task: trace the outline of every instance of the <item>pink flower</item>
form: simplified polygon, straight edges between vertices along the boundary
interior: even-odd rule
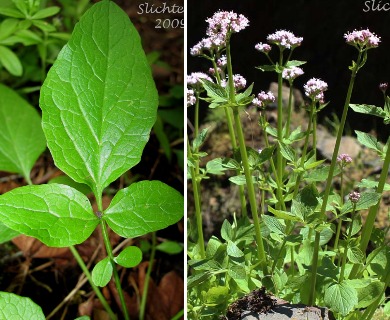
[[[388,83],[380,83],[379,88],[384,94],[386,92],[388,87]]]
[[[257,96],[257,97],[252,100],[252,104],[258,107],[265,107],[269,104],[275,101],[275,97],[271,91],[268,91],[268,93],[264,92],[266,91],[261,91]]]
[[[343,166],[352,162],[352,158],[347,154],[339,154],[337,158],[337,162],[341,164]]]
[[[217,61],[217,66],[220,67],[225,67],[227,64],[227,59],[226,55],[222,55]]]
[[[282,73],[282,77],[287,80],[290,81],[294,80],[296,78],[304,73],[302,69],[298,67],[291,67],[289,68],[285,68]]]
[[[212,80],[207,74],[200,72],[194,72],[189,75],[187,75],[187,85],[188,85],[194,88],[198,88],[202,86],[202,84],[201,80],[204,79],[209,80],[207,81],[212,81]]]
[[[365,30],[358,30],[360,31],[354,30],[353,32],[349,32],[345,34],[344,35],[344,39],[345,37],[347,43],[351,45],[355,46],[361,49],[368,49],[378,47],[379,44],[381,40],[380,39],[376,34],[371,32],[367,29],[363,29]]]
[[[284,30],[279,30],[274,33],[267,36],[267,41],[270,43],[275,44],[281,48],[284,49],[292,49],[296,47],[301,45],[303,38],[301,37],[296,37],[292,32]]]
[[[324,93],[328,88],[328,87],[327,83],[321,80],[316,78],[312,78],[304,85],[305,95],[310,98],[314,101],[318,101],[322,103],[324,99]]]
[[[194,90],[190,89],[187,89],[187,107],[194,105],[196,102],[196,96],[195,98]]]
[[[362,195],[358,192],[354,191],[350,193],[349,196],[350,201],[355,204],[358,202],[361,196]]]
[[[206,34],[211,37],[214,37],[218,35],[222,35],[225,40],[229,32],[238,32],[246,28],[249,24],[249,20],[244,16],[242,14],[238,15],[237,13],[225,11],[218,11],[210,18],[206,19],[209,25],[207,29]]]
[[[271,51],[271,46],[269,44],[259,43],[255,45],[255,49],[259,51],[267,54],[268,53]]]
[[[237,92],[238,91],[241,89],[245,88],[246,84],[246,79],[242,76],[238,74],[234,74],[233,77],[234,86]],[[228,82],[228,79],[223,79],[221,82],[221,86],[224,87],[226,87]]]

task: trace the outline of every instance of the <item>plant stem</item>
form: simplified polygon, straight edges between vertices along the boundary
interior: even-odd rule
[[[144,320],[148,292],[149,286],[150,276],[153,266],[156,249],[156,233],[152,231],[152,245],[149,263],[145,279],[142,297],[140,307],[139,318],[140,320]]]
[[[320,213],[323,217],[325,216],[326,208],[332,184],[334,169],[335,171],[336,161],[340,146],[341,138],[343,133],[348,111],[350,101],[357,72],[359,68],[361,61],[362,56],[362,52],[359,51],[359,53],[355,67],[352,71],[352,73],[344,106],[342,116],[333,154],[330,167],[325,190],[322,204]],[[316,235],[314,247],[313,261],[312,266],[311,290],[309,298],[309,305],[313,305],[315,298],[315,290],[317,274],[318,258],[319,247],[320,235],[318,231],[316,231]]]
[[[175,316],[170,319],[172,320],[179,320],[184,314],[184,309],[183,309],[179,311]]]
[[[381,199],[379,199],[377,204],[371,207],[367,216],[365,224],[363,228],[361,237],[360,248],[365,253],[371,236],[374,225],[375,220],[379,207]],[[376,192],[382,194],[383,192],[387,177],[388,177],[388,172],[390,165],[390,137],[387,142],[387,150],[380,177],[378,185]],[[350,275],[351,280],[355,277],[359,270],[360,266],[359,264],[355,264],[352,269]]]
[[[288,106],[288,110],[286,122],[286,127],[285,138],[288,138],[290,133],[290,125],[292,109],[292,95],[293,91],[292,82],[290,82],[289,99]]]
[[[103,237],[107,253],[113,268],[113,273],[115,284],[117,289],[121,304],[123,313],[125,320],[130,320],[130,319],[126,305],[123,292],[122,289],[119,276],[117,270],[113,255],[107,228],[106,224],[104,220],[101,220],[101,223],[100,223],[102,230]],[[98,203],[98,207],[102,212],[102,205]]]
[[[89,282],[96,295],[105,309],[109,315],[111,319],[117,319],[116,315],[115,315],[110,306],[98,287],[93,283],[91,274],[90,273],[87,267],[78,252],[74,246],[70,246],[69,248],[79,265]]]
[[[197,228],[198,236],[198,242],[197,240],[200,255],[202,260],[203,259],[205,258],[205,249],[203,233],[202,222],[201,208],[201,204],[198,187],[199,185],[197,181],[198,178],[196,174],[195,169],[191,166],[189,166],[191,177],[193,187],[193,191],[195,207],[195,212]],[[189,141],[188,137],[187,140],[187,149],[188,157],[189,159],[193,158]],[[199,160],[194,160],[195,162]]]
[[[343,252],[341,268],[339,279],[339,283],[341,283],[343,281],[347,257],[348,245],[351,237],[354,219],[356,214],[355,213],[356,204],[354,202],[353,207],[352,216],[352,220],[350,224],[347,237],[345,246],[344,247],[344,252]]]
[[[340,235],[342,224],[342,219],[339,217],[338,225],[337,228],[335,241],[334,245],[334,249],[337,249]],[[340,207],[344,206],[343,205],[344,200],[343,187],[343,168],[341,168],[341,177],[340,181],[341,185],[340,190],[340,199],[341,197],[340,203]],[[336,255],[332,257],[332,262],[336,261],[335,260]]]
[[[282,78],[282,74],[278,72],[278,88],[277,111],[277,133],[278,141],[281,143],[283,140],[283,109],[282,84],[283,86]],[[277,147],[277,171],[278,179],[283,185],[283,158],[282,156],[280,144],[278,144]],[[279,64],[281,67],[283,64],[283,51],[280,51]],[[281,198],[277,206],[279,210],[281,205],[280,201],[282,201],[282,199]]]
[[[262,239],[261,234],[260,223],[259,219],[254,188],[251,171],[250,171],[245,143],[245,139],[243,133],[238,110],[238,107],[234,107],[233,113],[238,135],[239,144],[242,162],[245,176],[249,200],[254,223],[256,237],[256,241],[258,246],[258,257],[262,267],[264,274],[266,274],[266,256]]]

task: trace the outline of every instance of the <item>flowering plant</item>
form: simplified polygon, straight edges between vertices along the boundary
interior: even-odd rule
[[[317,154],[317,113],[327,106],[325,92],[329,87],[325,80],[310,78],[303,87],[307,100],[306,108],[308,113],[307,128],[291,128],[293,80],[305,74],[301,68],[306,62],[292,59],[293,52],[302,45],[303,39],[286,30],[279,30],[267,37],[267,43],[257,43],[255,49],[264,55],[270,64],[257,67],[260,71],[276,73],[278,81],[277,95],[265,91],[252,95],[253,84],[246,86],[245,78],[233,73],[230,37],[250,26],[248,19],[233,12],[219,11],[208,19],[207,38],[203,39],[190,50],[192,55],[207,59],[211,64],[210,78],[203,76],[199,81],[202,88],[196,88],[189,82],[187,106],[195,106],[193,140],[187,144],[189,177],[192,182],[196,222],[189,225],[188,255],[190,271],[188,281],[188,319],[215,319],[215,314],[226,315],[228,303],[262,285],[277,296],[295,303],[326,306],[340,319],[369,319],[383,300],[383,295],[390,282],[390,261],[384,235],[373,225],[385,184],[390,162],[390,139],[384,147],[371,135],[356,131],[360,143],[376,152],[384,161],[378,184],[364,179],[357,185],[363,192],[353,191],[344,199],[346,185],[344,178],[346,167],[355,161],[348,155],[339,153],[341,139],[349,108],[383,118],[385,123],[389,122],[389,99],[385,93],[388,85],[379,85],[385,97],[385,107],[350,104],[355,79],[358,72],[365,64],[368,50],[379,46],[381,39],[367,29],[344,34],[346,42],[357,49],[359,55],[350,68],[351,77],[333,153],[329,164]],[[213,235],[206,244],[203,234],[202,197],[202,181],[216,175],[223,175],[230,171],[234,174],[228,179],[237,186],[241,212],[234,215],[231,222],[225,220],[221,229],[221,240]],[[207,101],[210,109],[223,109],[234,154],[204,162],[205,153],[201,148],[207,137],[208,128],[199,131],[199,101]],[[264,140],[262,149],[247,146],[239,111],[252,106],[259,110],[258,117]],[[277,122],[275,128],[267,120],[267,105],[277,102]],[[282,88],[284,79],[289,85],[289,96],[286,111],[283,110]],[[364,228],[359,211],[370,209]],[[366,250],[370,238],[375,248],[371,253]],[[340,177],[340,187],[337,191],[333,182]],[[379,271],[372,266],[378,262],[383,268]]]

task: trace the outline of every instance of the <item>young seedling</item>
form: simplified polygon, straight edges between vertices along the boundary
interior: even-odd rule
[[[114,258],[108,232],[108,226],[121,237],[130,238],[140,236],[166,227],[178,221],[183,215],[183,197],[179,192],[159,181],[140,181],[118,191],[107,208],[103,208],[102,199],[103,191],[106,187],[139,162],[156,117],[158,98],[154,82],[137,32],[126,14],[112,2],[105,0],[96,4],[84,14],[75,28],[69,41],[60,52],[41,89],[40,104],[42,111],[42,125],[49,149],[57,167],[77,182],[88,185],[94,193],[98,209],[95,213],[90,202],[84,194],[69,186],[59,184],[31,185],[14,189],[0,197],[0,221],[10,229],[38,239],[50,247],[69,247],[84,242],[99,225],[101,229],[108,256],[96,265],[92,273],[92,281],[98,286],[105,286],[113,276],[122,305],[123,318],[129,319],[116,264],[126,267],[135,267],[142,259],[141,251],[136,247],[128,247]],[[22,304],[23,298],[4,293],[8,299],[0,299],[0,310],[7,303],[17,304],[17,312],[5,314],[6,318],[21,316],[30,310],[30,303]],[[44,319],[43,313],[39,313],[34,319]]]

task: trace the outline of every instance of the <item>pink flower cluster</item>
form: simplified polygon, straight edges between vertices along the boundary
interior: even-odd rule
[[[234,74],[233,77],[234,87],[236,90],[237,91],[241,89],[245,88],[247,80],[246,82],[246,79],[244,77],[238,74]],[[228,82],[228,79],[223,79],[221,82],[221,86],[224,87],[226,87]]]
[[[351,45],[356,46],[359,48],[366,48],[366,49],[378,47],[379,44],[381,40],[380,39],[376,34],[369,31],[369,29],[365,29],[363,30],[354,30],[353,32],[349,32],[345,34],[344,35],[344,39],[345,37],[347,43]]]
[[[226,55],[222,55],[217,61],[217,66],[219,67],[223,67],[227,66],[227,59]]]
[[[328,87],[327,83],[321,80],[316,78],[312,78],[304,85],[305,95],[310,98],[314,101],[318,101],[322,103],[323,103],[324,99],[324,93],[328,88]]]
[[[208,37],[203,39],[192,48],[190,50],[191,55],[200,55],[204,53],[204,50],[220,49],[226,46],[226,42],[228,39],[231,33],[236,33],[244,29],[249,25],[249,21],[244,15],[235,13],[232,11],[218,11],[210,18],[205,20],[209,23],[206,33]]]
[[[212,80],[207,74],[200,72],[194,72],[189,75],[187,75],[187,80],[186,78],[187,85],[196,88],[198,88],[202,86],[201,80],[204,79],[209,80],[207,81],[212,81]]]
[[[194,105],[196,102],[196,96],[195,98],[194,90],[190,89],[187,89],[187,107]]]
[[[292,49],[296,47],[301,45],[303,38],[301,37],[296,37],[292,32],[284,30],[279,30],[274,33],[267,36],[267,41],[270,43],[276,44],[278,46],[283,49]]]
[[[286,68],[282,71],[282,75],[283,79],[285,79],[289,81],[291,81],[293,80],[304,73],[302,69],[298,67],[289,67],[291,68]]]
[[[270,91],[266,93],[265,91],[261,91],[257,96],[257,97],[252,100],[252,104],[258,107],[265,107],[270,103],[275,102],[275,97],[271,91]]]
[[[381,91],[385,93],[386,92],[388,87],[388,83],[380,83],[379,88]]]
[[[354,191],[349,194],[349,198],[351,202],[356,204],[359,200],[361,196],[362,195],[358,192]]]
[[[347,154],[339,154],[337,158],[337,162],[339,163],[343,166],[352,162],[352,158]]]
[[[255,45],[255,49],[266,54],[270,52],[271,50],[271,46],[269,44],[259,43]]]

